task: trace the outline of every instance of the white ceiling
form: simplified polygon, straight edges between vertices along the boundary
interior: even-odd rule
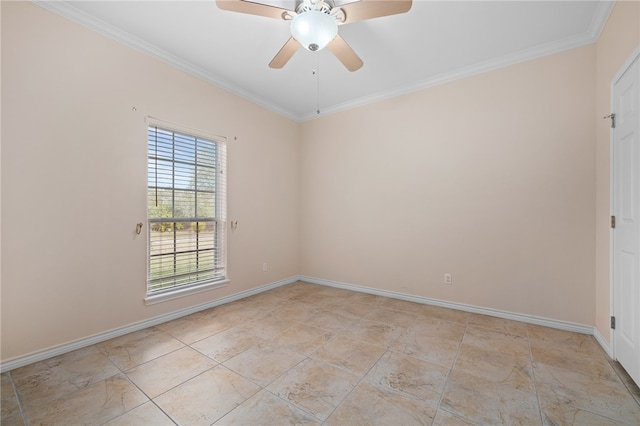
[[[415,1],[409,12],[340,26],[339,33],[364,61],[364,66],[356,72],[348,72],[327,49],[314,53],[300,49],[282,70],[268,68],[268,63],[290,36],[288,23],[284,21],[219,10],[214,1],[35,1],[39,5],[133,47],[153,55],[175,66],[299,122],[317,116],[318,99],[322,115],[522,61],[595,42],[613,5],[611,1]],[[292,0],[259,0],[263,3],[290,5]],[[319,84],[313,73],[319,68]]]

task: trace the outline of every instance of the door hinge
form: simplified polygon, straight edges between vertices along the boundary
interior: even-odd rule
[[[616,217],[612,215],[611,218],[611,228],[616,228]]]
[[[615,128],[616,126],[616,114],[614,113],[612,113],[608,115],[603,117],[603,119],[611,118],[611,128]]]
[[[616,317],[612,316],[610,318],[610,327],[611,329],[615,329],[616,327],[616,323],[615,318]]]

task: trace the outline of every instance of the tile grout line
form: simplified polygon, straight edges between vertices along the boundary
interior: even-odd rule
[[[29,426],[29,422],[26,415],[26,411],[24,409],[21,398],[17,390],[17,387],[14,380],[13,376],[10,371],[7,373],[10,379],[11,383],[18,405],[21,417],[25,426]]]
[[[171,420],[175,425],[179,425],[177,421],[172,418],[154,399],[157,398],[165,394],[195,378],[200,376],[213,369],[221,365],[221,364],[214,360],[217,364],[213,367],[202,372],[188,379],[165,391],[153,398],[148,395],[134,383],[133,384],[142,392],[149,398],[149,402],[153,403],[161,412],[167,416],[167,418]],[[126,377],[132,382],[128,376]]]
[[[300,410],[309,415],[316,420],[320,421],[317,416],[309,412],[305,409],[281,397],[270,390],[266,388],[280,378],[284,376],[299,365],[307,360],[311,360],[310,356],[306,356],[303,359],[288,369],[268,383],[264,386],[258,385],[261,389],[287,404],[292,406],[299,410]],[[253,383],[254,382],[237,372],[236,373]]]
[[[627,374],[626,371],[619,371],[623,368],[618,362],[607,357],[607,361],[617,376],[628,391],[632,396],[638,405],[640,406],[640,390],[636,384],[636,389],[632,388],[635,384],[630,377],[624,377],[624,374]]]
[[[436,416],[438,411],[441,407],[442,401],[444,399],[444,395],[447,389],[450,382],[461,347],[470,325],[468,318],[465,322],[465,330],[459,343],[457,348],[456,353],[448,373],[447,375],[447,379],[440,394],[440,397],[437,404],[436,409]],[[435,422],[435,416],[432,423]],[[465,422],[468,419],[464,418]],[[475,421],[472,422],[475,423]]]
[[[124,374],[120,368],[107,356],[97,347],[97,343],[78,350],[87,350],[93,348],[109,362],[118,371],[111,375],[104,377],[98,381],[86,383],[84,386],[80,387],[74,384],[75,389],[64,394],[53,398],[49,401],[43,402],[31,408],[34,409],[49,405],[68,397],[73,396],[84,391],[88,388],[103,382],[120,374]],[[12,384],[14,387],[14,391],[20,407],[24,412],[23,421],[26,426],[29,426],[29,422],[20,396],[17,390],[17,386],[13,379],[13,375],[10,374]],[[64,354],[52,358],[56,358],[64,356]],[[112,418],[107,421],[113,420]],[[128,376],[126,380],[129,380]]]
[[[148,401],[123,413],[116,418],[123,416],[132,411],[132,410],[141,406],[148,402],[152,403],[155,406],[172,422],[176,425],[178,425],[178,423],[156,403],[154,399],[152,398],[145,392],[135,383],[124,373],[123,373],[129,382],[135,387],[144,395],[148,398]],[[171,387],[167,392],[172,389]],[[114,419],[108,420],[110,421]]]
[[[242,354],[251,348],[248,348],[234,355],[223,362],[220,362],[207,354],[191,346],[206,339],[229,330],[233,326],[226,329],[202,338],[189,344],[168,333],[186,346],[216,363],[215,366],[189,379],[162,393],[164,394],[188,381],[205,373],[217,367],[221,367],[239,376],[258,387],[259,389],[267,392],[286,403],[292,405],[290,402],[284,400],[267,389],[267,386],[282,376],[305,360],[306,358],[303,359],[264,386],[252,380],[224,363]],[[247,321],[247,323],[256,323],[260,320],[270,315],[277,310],[280,306],[266,311],[260,317]],[[216,420],[214,424],[222,419],[255,395],[253,394],[242,402],[225,413]],[[173,422],[177,425],[177,422],[157,404],[154,399],[149,399]],[[281,331],[276,336],[296,326],[300,322],[296,321],[292,321],[292,325]],[[255,337],[262,338],[267,344],[273,339],[267,339],[250,332]],[[283,299],[282,302],[288,302],[288,299]],[[159,394],[156,398],[160,396]]]
[[[623,385],[631,395],[638,405],[640,406],[640,390],[639,385],[636,385],[626,371],[619,362],[610,357],[609,355],[593,336],[592,337],[596,343],[596,347],[598,347],[609,365]],[[634,384],[636,389],[633,389]]]
[[[612,360],[592,336],[589,336],[592,338],[595,345],[603,356],[607,364],[614,372],[616,376],[622,385],[627,391],[632,398],[639,406],[640,403],[633,393],[629,388],[616,369],[612,364]],[[597,411],[590,408],[581,408],[580,410],[594,415],[600,417],[604,418],[616,423],[619,421],[606,414]],[[577,354],[578,357],[587,359],[591,359],[592,357],[588,355]],[[534,372],[534,384],[536,387],[536,393],[537,391],[537,384],[538,382],[535,378],[535,369]],[[539,402],[541,412],[543,415],[543,423],[544,421],[544,414],[542,410],[542,404]],[[578,372],[575,373],[581,375],[584,373]],[[532,352],[531,354],[532,365],[533,363]],[[527,335],[529,330],[527,326]],[[541,365],[545,363],[541,361]],[[589,377],[588,375],[585,376]]]
[[[353,387],[337,405],[322,423],[325,424],[328,419],[334,414],[337,409],[341,407],[344,403],[355,390],[364,380],[369,373],[375,366],[390,350],[388,347],[385,350],[371,366],[359,379]],[[325,364],[332,365],[327,363],[325,363]],[[320,360],[318,361],[325,362]],[[356,340],[358,339],[353,339]],[[345,371],[347,370],[342,370]]]
[[[296,346],[288,347],[288,339],[284,339],[285,346],[281,346],[275,342],[276,338],[299,325],[303,325],[307,326],[306,320],[294,319],[288,316],[283,316],[283,318],[287,318],[289,323],[281,323],[286,327],[280,331],[280,325],[277,324],[273,327],[267,328],[268,334],[272,334],[272,331],[277,330],[273,338],[263,339],[270,344],[276,345],[303,356],[298,362],[284,370],[282,373],[267,383],[263,386],[254,382],[238,372],[227,367],[225,363],[221,362],[193,347],[203,340],[227,331],[229,328],[215,332],[212,334],[197,341],[187,344],[164,329],[159,331],[180,343],[182,347],[175,349],[134,366],[126,370],[121,369],[116,363],[117,360],[122,359],[124,365],[137,359],[136,345],[128,342],[123,346],[124,350],[119,358],[119,353],[111,352],[113,359],[109,355],[108,346],[103,347],[99,347],[99,344],[94,344],[94,350],[109,360],[109,364],[113,365],[117,372],[126,378],[126,381],[145,396],[148,400],[114,417],[103,421],[107,423],[123,416],[135,409],[140,407],[150,401],[170,421],[174,424],[179,424],[170,416],[156,403],[155,399],[188,382],[193,379],[202,375],[218,367],[221,367],[227,370],[232,371],[249,382],[255,384],[261,390],[265,390],[267,394],[302,413],[309,415],[311,419],[315,419],[326,426],[329,422],[329,420],[341,407],[345,408],[351,405],[345,405],[348,399],[353,396],[357,387],[365,383],[370,384],[375,387],[379,387],[384,390],[389,390],[399,396],[411,396],[404,393],[403,388],[397,388],[390,387],[389,382],[366,379],[377,368],[382,368],[382,365],[377,367],[383,358],[393,354],[414,358],[414,356],[400,352],[401,348],[397,343],[404,333],[404,331],[399,334],[386,345],[379,345],[371,343],[364,336],[358,337],[348,334],[354,331],[352,328],[355,324],[360,324],[372,322],[382,324],[393,325],[387,322],[377,322],[375,316],[373,320],[364,318],[373,310],[378,308],[386,311],[405,312],[401,310],[396,310],[391,308],[383,307],[379,304],[368,304],[371,309],[359,309],[357,315],[350,313],[346,316],[353,317],[355,321],[338,325],[342,327],[335,331],[312,325],[307,325],[335,335],[324,341],[313,339],[313,345],[305,344],[305,348],[304,353],[294,349]],[[282,397],[273,393],[273,392],[266,388],[288,374],[295,374],[292,372],[304,362],[316,361],[350,374],[354,379],[352,388],[346,392],[344,397],[338,400],[335,407],[331,406],[327,407],[329,412],[323,422],[318,416],[306,411],[308,410],[287,399],[287,394],[283,392]],[[213,366],[177,384],[170,389],[164,391],[159,395],[154,398],[150,398],[141,388],[132,381],[127,372],[130,372],[139,367],[147,364],[159,358],[176,352],[187,347],[213,362]],[[353,371],[341,366],[332,364],[326,360],[313,358],[317,353],[329,344],[339,338],[340,336],[345,337],[349,340],[353,340],[353,343],[361,342],[373,345],[382,349],[382,353],[377,357],[367,357],[372,360],[372,364],[366,369],[366,363],[354,370],[362,371],[365,366],[364,373],[358,374]],[[436,424],[436,420],[438,411],[442,411],[445,418],[449,415],[473,424],[478,425],[477,420],[468,419],[464,416],[468,414],[463,410],[459,410],[464,414],[457,414],[450,409],[441,408],[446,394],[452,395],[447,391],[450,385],[455,388],[456,382],[452,380],[452,376],[457,371],[461,373],[467,370],[461,370],[462,366],[457,366],[457,360],[460,359],[463,364],[465,360],[465,352],[462,351],[462,345],[467,335],[473,334],[470,330],[477,326],[481,330],[501,331],[497,327],[493,327],[486,323],[477,324],[470,316],[464,320],[464,331],[461,339],[458,343],[453,360],[448,370],[444,370],[447,374],[439,396],[438,398],[436,393],[433,398],[423,399],[420,401],[432,401],[436,403],[435,408],[436,410],[433,418],[429,424]],[[538,343],[538,338],[534,335],[533,341],[530,332],[537,330],[526,325],[524,334],[528,348],[528,355],[531,371],[531,377],[539,410],[539,417],[541,424],[545,424],[545,419],[549,422],[549,418],[543,409],[542,399],[548,400],[542,394],[546,389],[545,385],[549,383],[544,377],[543,370],[538,370],[537,375],[534,366],[534,360],[532,350],[532,343]],[[259,307],[262,313],[260,318],[274,314],[278,309],[286,303],[294,301],[290,298],[284,298],[280,300],[267,299],[263,307],[252,302],[249,308],[252,309]],[[636,389],[632,390],[629,386],[629,382],[624,380],[622,376],[625,372],[616,368],[613,361],[605,355],[606,363],[615,372],[615,376],[622,385],[622,389],[626,390],[640,406],[640,394]],[[18,387],[22,388],[22,381],[19,386],[12,372],[7,372],[17,401],[21,416],[25,426],[29,426],[27,415],[21,396],[18,393]],[[330,306],[318,305],[312,304],[322,311],[331,314],[341,313],[340,306]],[[261,323],[259,318],[255,318],[248,321],[231,322],[233,328],[241,324],[250,322],[254,325]],[[599,410],[594,406],[590,409],[584,409],[585,412],[610,419],[609,415],[605,414],[600,414],[591,410]],[[237,409],[251,397],[243,399],[243,402],[232,408],[219,418],[218,421]],[[118,375],[117,373],[94,383],[104,382]],[[68,394],[63,395],[63,397],[72,396],[83,390],[82,388]],[[25,401],[28,407],[30,402],[34,400],[29,398],[30,394],[25,394]],[[588,373],[579,368],[576,372],[591,377]],[[250,349],[248,348],[228,359],[224,362],[226,362]],[[546,360],[538,359],[538,365],[546,365]],[[421,317],[420,313],[415,313],[411,312],[411,316],[418,318]],[[275,304],[277,303],[278,308],[272,308],[262,311],[264,309]],[[445,320],[440,320],[445,322],[455,324],[460,322]],[[326,324],[333,325],[335,324],[328,318]],[[280,385],[273,388],[278,392]],[[352,358],[348,356],[343,358],[347,360]],[[408,327],[397,327],[406,330]],[[341,317],[337,316],[338,324]],[[313,349],[319,342],[320,346]],[[369,312],[364,315],[360,312]],[[381,339],[373,339],[378,342]],[[51,370],[56,366],[50,366]],[[376,374],[373,378],[375,379],[378,375]],[[215,319],[212,315],[210,319]],[[96,370],[96,375],[100,372]],[[103,367],[106,368],[106,362]],[[371,354],[372,351],[367,351]],[[574,371],[570,369],[567,371]]]
[[[170,419],[173,423],[177,425],[177,423],[153,401],[153,399],[148,395],[135,383],[131,379],[126,372],[126,370],[121,369],[96,343],[95,348],[116,367],[120,373],[118,374],[122,374],[130,384],[140,391],[140,392],[149,400],[145,402],[124,412],[119,415],[108,420],[102,423],[103,425],[125,415],[135,409],[138,408],[148,402],[152,403]],[[149,360],[139,365],[142,365],[153,360]],[[139,366],[137,365],[129,369],[130,370]],[[176,352],[172,351],[168,353]]]
[[[250,349],[250,347],[234,355],[223,362],[220,362],[210,356],[195,348],[192,345],[208,338],[224,332],[230,329],[225,329],[190,344],[183,342],[176,337],[172,336],[188,347],[216,363],[214,367],[210,368],[191,378],[179,384],[157,396],[156,398],[197,377],[217,367],[221,367],[241,377],[245,380],[257,386],[260,390],[264,390],[279,399],[292,406],[292,404],[269,391],[266,387],[274,381],[285,374],[291,369],[303,362],[306,358],[297,363],[289,369],[285,371],[280,375],[264,386],[247,377],[229,366],[225,365],[226,362],[242,354]],[[253,394],[242,402],[224,414],[214,422],[214,424],[219,421],[255,395]],[[149,398],[169,419],[177,425],[177,422],[156,403],[154,399]],[[270,315],[273,310],[270,310],[262,317],[247,321],[247,323],[251,323]],[[250,333],[255,337],[262,338],[266,343],[270,343],[269,339],[265,339],[256,334]],[[283,330],[283,332],[295,326],[295,325]],[[295,407],[299,409],[296,405]]]
[[[538,379],[537,381],[536,376],[531,346],[531,341],[529,333],[529,327],[525,326],[527,341],[529,356],[529,362],[530,360],[532,379],[533,383],[540,416],[541,425],[544,425],[544,420],[545,416],[543,411],[543,407],[541,402],[540,395],[538,389]]]
[[[333,337],[328,340],[321,346],[307,355],[306,354],[304,359],[276,378],[268,384],[272,383],[303,362],[307,360],[320,362],[327,365],[348,373],[352,374],[354,373],[338,366],[334,366],[322,360],[317,360],[311,356],[323,348],[328,344],[340,336],[344,336],[341,329],[338,331],[323,329],[320,327],[315,327],[328,332],[335,333]],[[265,386],[264,390],[286,403],[292,405],[310,415],[314,418],[321,422],[321,424],[325,424],[326,422],[337,409],[348,397],[352,393],[369,370],[357,381],[353,388],[327,416],[325,420],[320,420],[317,416],[298,406],[280,397],[269,390]],[[322,306],[315,305],[327,313],[328,311],[324,310]],[[378,358],[371,368],[378,362],[380,358]],[[311,326],[301,321],[300,324]],[[359,322],[362,318],[358,318]]]
[[[326,346],[326,345],[340,337],[346,337],[358,341],[362,341],[358,339],[348,336],[343,333],[344,329],[340,329],[337,331],[315,327],[336,334],[332,337],[321,346],[305,356],[306,358],[287,371],[289,371],[304,361],[309,360],[318,362],[355,376],[354,372],[348,370],[340,366],[336,366],[325,361],[324,360],[312,358],[312,355],[316,353]],[[348,398],[355,390],[358,386],[386,353],[391,350],[387,347],[381,355],[376,360],[367,371],[363,373],[351,390],[344,396],[340,402],[327,416],[325,420],[320,420],[317,416],[294,404],[295,407],[309,414],[313,417],[321,421],[321,424],[326,424],[326,422],[334,413]],[[265,390],[286,403],[290,404],[292,403],[274,394],[265,387]],[[364,320],[364,316],[360,316],[352,315],[360,322]],[[330,313],[333,311],[325,310],[321,305],[315,305],[324,311]],[[274,380],[274,381],[286,374],[286,372]],[[300,324],[311,326],[310,325],[300,322]]]
[[[152,403],[157,408],[172,422],[176,425],[178,424],[166,411],[159,406],[155,400],[156,398],[197,377],[221,365],[218,361],[213,359],[197,350],[170,333],[160,330],[185,346],[181,347],[134,366],[128,369],[124,370],[117,365],[98,345],[94,345],[98,351],[104,355],[120,372],[126,378],[128,382],[142,393],[148,400],[137,406],[132,408],[113,418],[108,420],[103,425],[126,414],[148,402]],[[129,377],[127,372],[165,356],[186,348],[187,347],[201,354],[216,363],[216,365],[178,384],[153,398],[149,395]]]

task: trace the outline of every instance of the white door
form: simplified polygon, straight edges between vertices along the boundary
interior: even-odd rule
[[[615,317],[614,346],[615,357],[635,381],[640,385],[640,144],[639,140],[640,106],[640,56],[636,56],[632,62],[613,83],[613,108],[615,127],[612,132],[612,176],[613,180],[612,209],[616,222],[613,231],[613,313]]]

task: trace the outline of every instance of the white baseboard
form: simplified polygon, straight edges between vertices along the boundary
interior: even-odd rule
[[[603,335],[602,335],[597,327],[593,327],[594,331],[593,333],[594,337],[608,356],[610,357],[608,358],[614,359],[614,357],[613,350],[609,342],[612,340],[607,341]]]
[[[207,309],[254,295],[284,285],[292,283],[298,280],[298,276],[293,276],[288,278],[208,302],[158,316],[122,327],[70,342],[6,361],[0,365],[0,374],[8,371],[72,351],[86,347],[117,337],[153,326]]]
[[[417,296],[385,290],[378,289],[306,276],[298,276],[299,280],[311,283],[366,293],[408,301],[464,311],[518,321],[530,324],[539,325],[583,334],[594,335],[595,328],[591,326],[570,322],[529,315],[510,312],[464,304]]]
[[[610,346],[596,327],[581,324],[487,308],[395,292],[307,276],[298,275],[218,299],[213,301],[165,314],[156,317],[92,336],[16,358],[0,364],[0,372],[4,372],[105,341],[117,337],[217,306],[251,296],[269,290],[298,281],[303,281],[311,283],[408,301],[486,315],[564,330],[593,336],[611,358],[612,352]]]

